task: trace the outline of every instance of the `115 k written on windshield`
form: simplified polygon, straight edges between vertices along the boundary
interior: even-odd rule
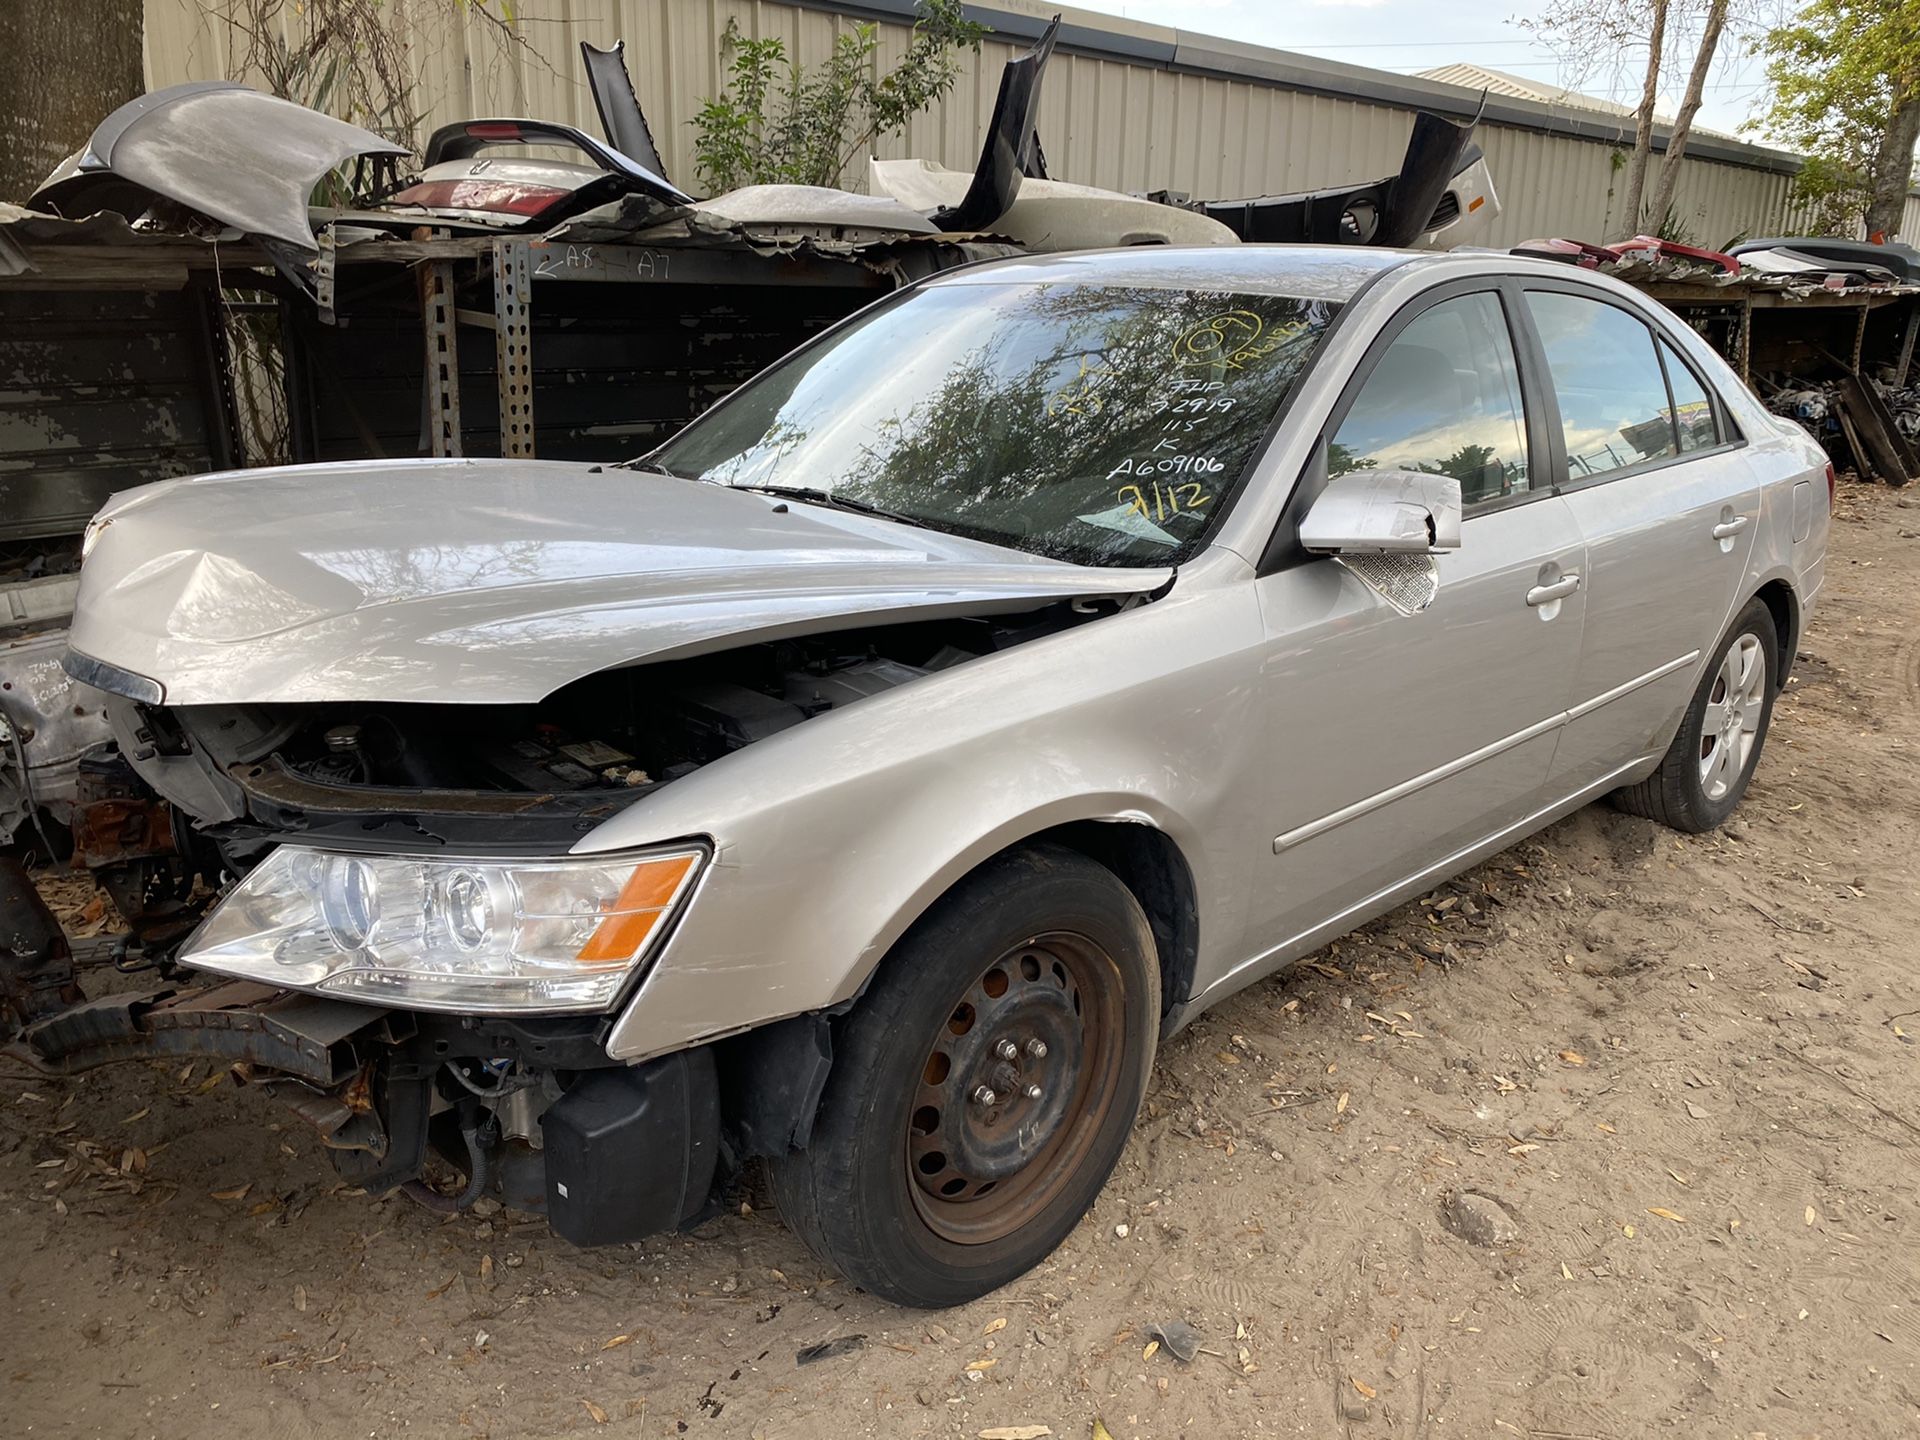
[[[872,312],[784,362],[656,452],[652,460],[673,474],[743,487],[817,492],[926,526],[1081,563],[1161,565],[1183,559],[1203,542],[1237,489],[1293,380],[1301,373],[1338,306],[1329,302],[1263,294],[1067,284],[971,284],[931,286]]]

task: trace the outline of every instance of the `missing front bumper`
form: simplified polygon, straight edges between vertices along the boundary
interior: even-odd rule
[[[19,1053],[45,1073],[71,1074],[106,1064],[139,1059],[206,1058],[281,1075],[328,1091],[349,1082],[378,1054],[411,1037],[413,1020],[405,1014],[235,981],[186,990],[164,987],[85,1000],[29,1024],[20,1036]]]
[[[276,1096],[312,1125],[342,1176],[378,1195],[419,1178],[431,1142],[461,1164],[453,1139],[471,1129],[491,1137],[463,1163],[483,1176],[477,1191],[546,1215],[556,1234],[582,1247],[627,1242],[681,1227],[704,1211],[715,1179],[721,1147],[719,1087],[711,1048],[680,1052],[637,1066],[616,1065],[605,1057],[601,1021],[578,1017],[531,1023],[422,1016],[236,981],[191,988],[162,987],[80,1001],[30,1022],[10,1050],[45,1073],[65,1075],[123,1061],[210,1059]],[[448,1065],[471,1056],[502,1057],[559,1076],[560,1093],[534,1124],[535,1143],[510,1142],[479,1094],[441,1080]]]

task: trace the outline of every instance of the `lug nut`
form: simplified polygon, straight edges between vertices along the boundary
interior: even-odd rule
[[[1027,1099],[1032,1100],[1037,1100],[1041,1098],[1043,1094],[1041,1086],[1036,1083],[1027,1085],[1024,1093]]]
[[[1002,1039],[995,1045],[995,1053],[1001,1059],[1010,1061],[1014,1059],[1018,1053],[1018,1046],[1010,1039]]]
[[[1026,1045],[1026,1053],[1033,1059],[1044,1059],[1048,1052],[1048,1048],[1044,1041],[1038,1038],[1031,1038]]]
[[[981,1085],[973,1092],[972,1098],[975,1104],[983,1108],[990,1107],[995,1104],[998,1098],[994,1090],[987,1086]]]

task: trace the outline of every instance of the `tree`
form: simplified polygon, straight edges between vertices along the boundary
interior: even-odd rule
[[[1796,183],[1796,196],[1813,210],[1822,228],[1850,234],[1863,222],[1868,236],[1891,237],[1898,232],[1912,175],[1916,141],[1920,139],[1920,0],[1811,0],[1789,24],[1771,30],[1764,40],[1772,102],[1759,124],[1772,136],[1809,157]]]
[[[0,199],[23,201],[61,160],[84,145],[101,118],[143,92],[143,0],[12,0],[0,5]]]
[[[1736,16],[1733,0],[1559,0],[1541,19],[1516,22],[1539,37],[1578,83],[1598,71],[1619,84],[1629,72],[1640,76],[1639,99],[1634,111],[1635,141],[1615,230],[1622,234],[1672,229],[1673,195],[1687,143],[1721,39]],[[1668,63],[1680,59],[1695,21],[1699,22],[1698,43],[1693,49],[1685,98],[1670,130],[1665,158],[1650,202],[1645,195],[1651,164],[1657,100]]]
[[[1612,87],[1619,87],[1630,73],[1640,76],[1640,98],[1635,110],[1635,143],[1627,169],[1626,193],[1614,229],[1627,236],[1639,229],[1642,196],[1651,154],[1655,112],[1672,6],[1671,0],[1562,0],[1537,19],[1520,19],[1514,23],[1534,34],[1555,56],[1571,85],[1579,85],[1598,74]]]
[[[407,15],[394,0],[226,0],[220,16],[231,32],[230,73],[280,97],[358,124],[417,152],[423,113],[415,88],[412,43],[423,14]],[[499,47],[545,65],[516,27],[513,0],[427,0],[425,10],[439,10],[454,31],[464,26],[492,38]]]
[[[1660,175],[1649,209],[1657,224],[1665,223],[1672,209],[1681,163],[1690,135],[1693,121],[1702,103],[1705,86],[1717,48],[1728,20],[1729,0],[1709,0],[1708,10],[1680,109],[1674,121]]]
[[[747,184],[792,183],[835,187],[848,164],[878,139],[902,131],[908,120],[948,92],[959,77],[958,51],[978,48],[986,27],[965,19],[959,0],[923,0],[910,42],[898,65],[883,75],[878,71],[878,26],[859,22],[839,35],[827,60],[810,69],[790,57],[779,38],[747,38],[730,18],[722,37],[722,53],[729,59],[729,82],[719,96],[705,100],[694,119],[696,167],[704,182],[716,193]]]
[[[1636,129],[1634,149],[1630,163],[1623,212],[1630,224],[1641,214],[1646,174],[1649,163],[1668,15],[1668,0],[1653,0],[1649,41],[1649,52],[1640,100],[1635,112]]]

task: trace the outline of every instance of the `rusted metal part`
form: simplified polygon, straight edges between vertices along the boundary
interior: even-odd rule
[[[116,1061],[197,1057],[269,1071],[330,1090],[358,1075],[373,1052],[403,1039],[412,1032],[405,1017],[370,1006],[281,991],[246,982],[229,982],[182,991],[166,986],[85,1001],[44,1017],[26,1028],[16,1053],[47,1074],[72,1074]]]
[[[136,950],[149,955],[167,950],[198,925],[206,906],[193,895],[195,866],[179,852],[172,807],[138,784],[127,767],[110,760],[83,760],[68,821],[74,842],[74,863],[85,868],[105,891],[128,926]]]
[[[73,807],[71,819],[75,862],[91,869],[135,859],[176,854],[171,808],[164,800],[127,796],[115,796],[82,802]]]
[[[0,855],[0,1010],[18,1024],[29,1024],[80,1002],[84,996],[75,982],[70,948],[60,925],[18,860]]]
[[[915,1082],[912,1117],[904,1139],[912,1202],[929,1229],[953,1243],[982,1244],[1002,1239],[1041,1212],[1094,1142],[1123,1062],[1120,1043],[1125,1034],[1115,963],[1101,947],[1081,937],[1055,932],[1035,937],[995,960],[956,1000],[950,1020],[940,1024]]]
[[[365,1109],[356,1109],[336,1095],[314,1093],[296,1085],[271,1087],[276,1097],[300,1118],[312,1126],[323,1145],[335,1150],[364,1152],[377,1158],[384,1157],[390,1148],[390,1138],[370,1100]]]
[[[354,1114],[363,1114],[372,1111],[374,1107],[373,1090],[373,1070],[371,1066],[363,1066],[340,1095],[341,1102]]]

